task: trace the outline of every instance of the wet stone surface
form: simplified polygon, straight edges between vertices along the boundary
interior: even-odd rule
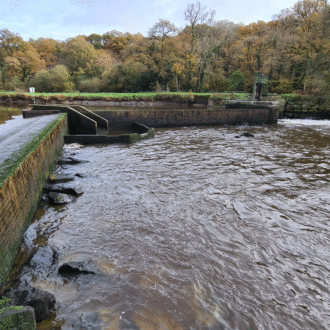
[[[81,185],[77,184],[68,183],[64,184],[45,184],[43,188],[44,191],[47,192],[55,192],[59,193],[68,194],[75,196],[76,196],[80,195],[84,193]]]
[[[54,295],[50,293],[31,286],[30,284],[23,280],[20,283],[17,288],[13,289],[9,291],[5,292],[5,296],[11,299],[11,304],[14,306],[19,306],[23,305],[33,307],[36,321],[39,322],[46,319],[53,311],[55,304],[56,300]]]
[[[53,192],[49,192],[48,194],[49,202],[53,205],[60,205],[69,203],[73,201],[75,199],[71,196],[63,193]]]
[[[65,183],[70,182],[75,180],[74,176],[62,174],[58,174],[53,176],[51,176],[48,180],[47,179],[48,183],[53,184]]]
[[[58,160],[58,165],[74,165],[83,163],[87,163],[89,161],[85,160],[79,159],[72,157],[65,157],[67,158],[62,158]]]

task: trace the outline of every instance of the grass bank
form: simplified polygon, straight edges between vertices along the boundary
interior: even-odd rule
[[[193,102],[197,99],[212,100],[235,100],[240,99],[249,100],[249,93],[201,93],[183,92],[177,93],[165,92],[155,93],[157,92],[135,93],[58,93],[28,93],[6,92],[0,92],[0,99],[4,100],[9,99],[13,101],[18,100],[25,100],[33,102],[34,98],[37,100],[48,101],[57,101],[61,102],[65,101],[84,100],[93,100],[116,101],[160,101],[184,103]]]

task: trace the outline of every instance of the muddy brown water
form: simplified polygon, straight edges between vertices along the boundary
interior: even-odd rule
[[[92,146],[66,145],[63,153],[91,162],[58,168],[57,173],[84,173],[85,177],[76,179],[86,192],[66,207],[47,207],[38,213],[35,221],[45,223],[58,222],[48,241],[48,245],[58,253],[58,265],[70,261],[93,261],[97,274],[82,274],[73,278],[63,278],[56,270],[43,280],[37,280],[33,285],[56,294],[56,320],[62,320],[62,329],[229,329],[249,330],[292,329],[330,329],[330,323],[330,215],[330,121],[294,120],[280,120],[276,126],[226,127],[197,127],[174,129],[157,129],[155,138],[130,145]],[[254,134],[254,138],[234,138],[244,131]]]

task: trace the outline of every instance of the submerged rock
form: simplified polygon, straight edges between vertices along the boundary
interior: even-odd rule
[[[235,136],[235,138],[246,137],[254,137],[254,135],[250,133],[246,132],[242,133],[241,135],[237,136]]]
[[[53,175],[52,175],[48,178],[47,182],[51,183],[49,184],[53,184],[64,183],[74,181],[74,177],[69,175],[63,174],[55,174]]]
[[[31,285],[24,281],[15,289],[11,289],[5,293],[5,296],[11,299],[11,304],[16,305],[20,305],[29,306],[34,309],[35,318],[37,322],[44,320],[52,313],[56,302],[54,295],[50,293],[31,286]]]
[[[75,199],[71,196],[66,194],[54,192],[50,192],[48,195],[50,203],[55,205],[59,205],[69,203],[73,201]]]
[[[33,270],[33,272],[36,276],[44,278],[49,274],[54,263],[55,259],[55,253],[50,247],[46,246],[47,247],[43,247],[39,248],[32,258],[29,263],[29,265]]]
[[[44,191],[47,192],[54,192],[76,196],[80,195],[84,193],[81,185],[74,184],[45,184],[43,188]]]
[[[61,327],[64,330],[101,330],[102,328],[102,323],[103,325],[102,319],[98,313],[97,312],[91,313],[89,313],[85,312],[78,316],[71,316],[66,320],[65,325]]]
[[[77,261],[67,262],[63,264],[59,267],[58,273],[63,276],[65,277],[76,276],[82,274],[96,274],[97,270],[93,262],[88,260],[86,261]]]
[[[59,164],[57,165],[75,165],[77,164],[89,162],[90,161],[85,160],[81,160],[73,157],[66,157],[68,158],[63,158],[59,159],[57,163]]]
[[[103,329],[104,322],[101,315],[97,312],[91,313],[86,312],[79,315],[70,316],[62,327],[62,330],[99,330]],[[129,321],[124,319],[120,319],[119,324],[118,323],[118,319],[114,319],[114,323],[120,326],[115,329],[126,330],[143,330],[137,326],[134,321]]]
[[[81,173],[77,173],[74,175],[80,178],[84,178],[88,176],[87,174]]]

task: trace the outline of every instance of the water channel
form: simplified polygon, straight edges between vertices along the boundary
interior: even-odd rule
[[[92,261],[97,270],[95,274],[81,274],[75,277],[66,278],[58,274],[58,267],[45,278],[35,280],[35,286],[53,293],[56,297],[56,320],[62,321],[62,329],[211,329],[267,330],[330,329],[330,215],[330,121],[294,120],[280,120],[276,126],[202,127],[157,129],[155,138],[130,145],[93,146],[65,145],[64,153],[90,162],[77,165],[58,167],[56,173],[83,174],[75,180],[83,186],[84,194],[66,207],[50,207],[42,204],[32,226],[39,224],[54,226],[46,244],[57,252],[57,265],[70,261]],[[244,131],[254,134],[254,138],[234,138]]]

